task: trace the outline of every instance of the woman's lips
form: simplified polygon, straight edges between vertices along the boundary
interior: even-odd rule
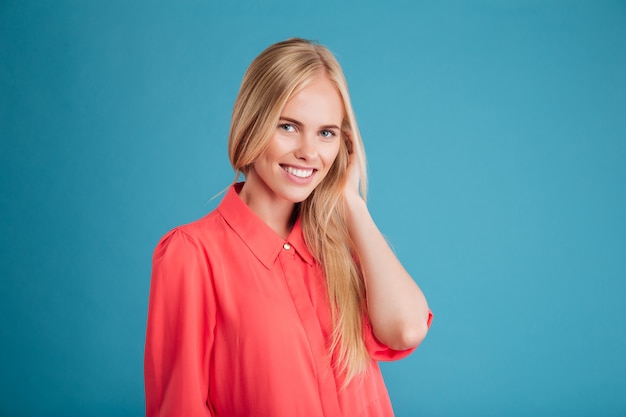
[[[316,170],[312,168],[296,168],[291,166],[285,165],[281,165],[281,166],[284,170],[290,174],[303,179],[310,177]]]

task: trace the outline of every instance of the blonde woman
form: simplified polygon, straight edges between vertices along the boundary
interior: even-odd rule
[[[342,71],[334,56],[322,45],[300,39],[292,39],[270,46],[253,61],[245,75],[234,107],[229,142],[229,158],[238,175],[243,174],[245,182],[232,184],[217,209],[201,219],[173,230],[163,237],[154,253],[145,354],[146,416],[243,416],[292,417],[301,416],[393,416],[393,412],[377,361],[402,359],[418,346],[426,334],[432,316],[422,292],[397,259],[373,221],[365,202],[365,155]]]

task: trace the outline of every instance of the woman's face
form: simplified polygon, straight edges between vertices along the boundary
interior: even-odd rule
[[[244,187],[246,194],[255,200],[273,204],[296,203],[304,201],[327,175],[338,154],[341,140],[341,127],[344,116],[343,102],[340,95],[330,80],[325,76],[319,76],[289,99],[282,110],[279,121],[266,149],[254,163],[247,175]]]

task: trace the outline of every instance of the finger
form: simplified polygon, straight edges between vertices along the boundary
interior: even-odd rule
[[[352,138],[349,131],[344,131],[343,134],[344,140],[346,144],[347,149],[349,154],[352,154],[353,152],[353,145]]]

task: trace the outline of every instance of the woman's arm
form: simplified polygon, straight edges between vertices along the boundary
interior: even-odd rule
[[[344,191],[349,232],[356,246],[360,264],[362,268],[366,287],[368,312],[374,334],[378,340],[393,349],[402,350],[413,348],[420,344],[427,332],[430,311],[423,293],[404,268],[393,252],[371,217],[365,202],[358,192],[359,182],[357,164],[352,159],[349,170],[349,178]]]
[[[164,237],[155,250],[154,255],[147,324],[144,364],[146,417],[171,417],[176,416],[199,417],[209,417],[213,415],[209,405],[209,359],[213,336],[215,306],[207,286],[209,274],[202,250],[190,236],[178,230],[174,230]]]

